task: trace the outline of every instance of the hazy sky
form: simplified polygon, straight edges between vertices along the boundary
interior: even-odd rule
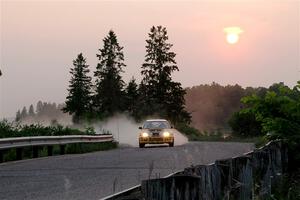
[[[60,103],[64,102],[70,77],[69,70],[72,65],[72,60],[82,51],[93,72],[97,62],[96,54],[98,49],[102,47],[102,40],[111,28],[115,31],[124,50],[126,67],[123,76],[126,83],[133,75],[140,81],[140,67],[143,62],[145,53],[145,41],[151,25],[161,25],[167,27],[170,42],[174,44],[173,49],[177,54],[176,58],[180,71],[174,74],[174,79],[182,83],[186,87],[207,83],[217,82],[223,85],[228,84],[239,84],[243,86],[268,86],[273,83],[282,81],[293,87],[300,78],[300,56],[299,51],[300,41],[300,1],[278,0],[237,0],[233,1],[223,0],[189,1],[89,1],[1,1],[1,60],[0,65],[3,75],[0,79],[0,117],[13,117],[16,111],[26,105],[35,104],[39,100]],[[231,45],[226,42],[223,28],[238,25],[243,31],[237,44]]]

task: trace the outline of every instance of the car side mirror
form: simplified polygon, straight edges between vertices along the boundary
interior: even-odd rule
[[[142,127],[139,127],[139,129],[142,129]]]

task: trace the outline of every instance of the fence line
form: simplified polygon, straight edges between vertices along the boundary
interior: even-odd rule
[[[200,165],[187,168],[179,174],[163,179],[143,180],[141,188],[142,196],[147,200],[174,200],[203,199],[208,200],[235,199],[248,200],[256,198],[263,199],[267,199],[274,191],[281,181],[283,172],[284,174],[287,164],[287,148],[279,141],[269,143],[262,148],[249,152],[241,156],[216,161],[215,163],[208,165]]]
[[[22,147],[33,146],[51,145],[62,144],[83,143],[91,143],[104,142],[113,141],[113,136],[111,135],[101,135],[97,136],[87,135],[71,135],[69,136],[42,136],[26,137],[6,138],[0,139],[0,150]]]
[[[34,158],[38,157],[39,146],[47,146],[47,152],[48,156],[52,156],[53,145],[60,145],[60,154],[65,154],[65,147],[67,144],[82,143],[92,143],[113,142],[113,135],[100,135],[96,136],[92,135],[70,135],[68,136],[42,136],[26,137],[6,138],[0,139],[0,163],[3,162],[3,157],[4,153],[10,149],[16,149],[16,159],[21,161],[23,152],[23,148],[28,147],[33,147],[32,153]]]

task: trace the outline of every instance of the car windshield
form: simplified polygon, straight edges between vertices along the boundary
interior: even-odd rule
[[[144,129],[156,129],[154,128],[162,129],[166,129],[170,128],[170,124],[166,121],[146,121],[143,126]]]

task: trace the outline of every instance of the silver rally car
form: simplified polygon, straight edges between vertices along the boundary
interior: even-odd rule
[[[167,120],[163,119],[152,119],[150,120],[146,120],[143,125],[143,126],[138,128],[142,131],[140,131],[139,136],[139,147],[141,148],[145,147],[146,144],[169,144],[170,148],[174,146],[174,141],[173,128]]]

